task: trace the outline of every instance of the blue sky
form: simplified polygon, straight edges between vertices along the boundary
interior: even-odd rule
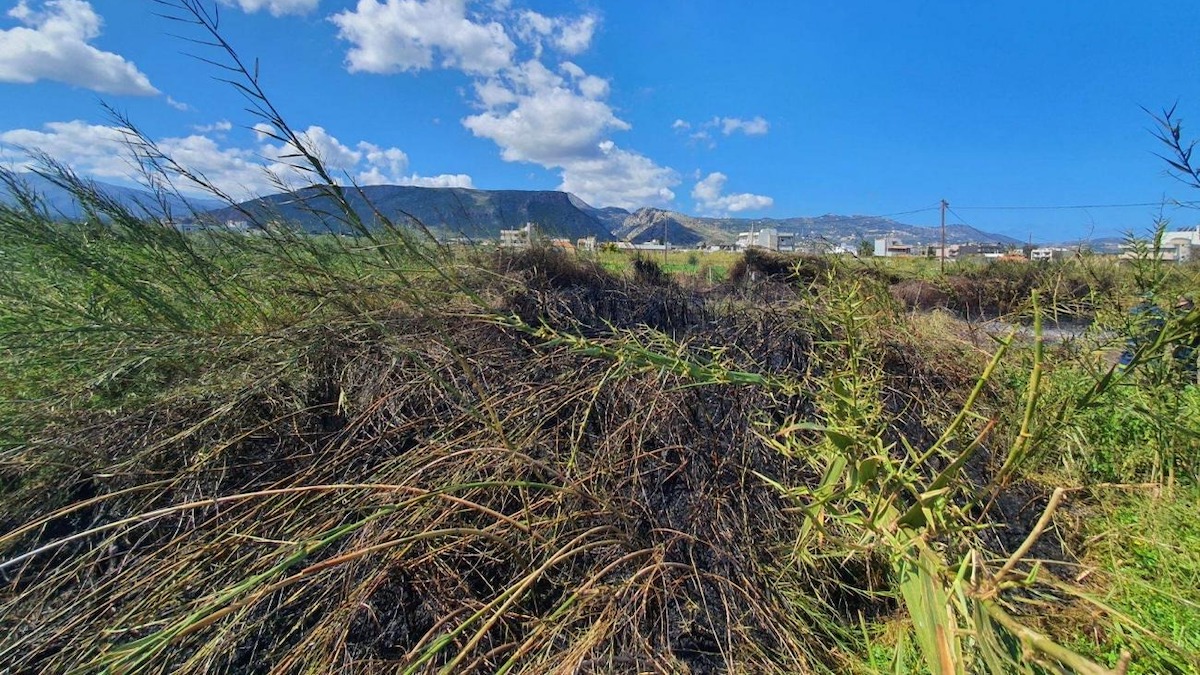
[[[1179,102],[1184,121],[1200,118],[1200,4],[1150,1],[1034,2],[777,2],[530,0],[220,0],[222,34],[248,59],[258,58],[263,85],[293,127],[334,166],[360,182],[471,186],[486,189],[566,189],[599,206],[660,206],[698,215],[773,216],[898,213],[951,201],[951,220],[1035,241],[1109,235],[1149,227],[1159,207],[1022,210],[989,210],[975,207],[1148,204],[1200,197],[1165,174],[1145,111]],[[102,101],[127,114],[147,134],[237,196],[270,190],[260,167],[267,164],[295,182],[280,162],[288,150],[259,133],[236,92],[214,79],[218,71],[186,54],[216,55],[178,37],[202,38],[196,29],[155,16],[166,9],[149,0],[0,0],[0,153],[9,164],[22,162],[18,146],[36,146],[97,179],[119,182],[132,174]],[[1200,221],[1193,209],[1170,207],[1165,211],[1180,228]],[[897,218],[911,224],[936,225],[936,209]]]

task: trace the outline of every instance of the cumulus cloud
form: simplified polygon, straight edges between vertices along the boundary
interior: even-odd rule
[[[204,125],[195,125],[191,128],[198,133],[205,134],[216,132],[222,133],[230,131],[233,127],[232,123],[227,120],[221,120],[212,124]]]
[[[598,25],[597,16],[588,14],[572,22],[562,22],[559,27],[559,31],[554,38],[554,44],[561,52],[571,55],[582,53],[589,48]]]
[[[474,86],[477,99],[484,109],[493,109],[516,103],[518,99],[517,94],[498,80],[494,79],[476,82]]]
[[[727,117],[720,120],[720,126],[723,134],[727,136],[740,132],[748,136],[766,135],[769,131],[770,126],[767,120],[760,116],[747,120]]]
[[[332,16],[331,20],[338,28],[338,37],[353,44],[347,55],[347,65],[350,71],[383,74],[429,69],[434,67],[455,68],[474,74],[494,73],[512,62],[516,47],[501,24],[495,21],[477,20],[467,14],[466,0],[359,0],[355,9],[342,11]]]
[[[17,129],[0,133],[0,144],[39,151],[73,166],[79,166],[81,171],[99,178],[122,178],[128,176],[130,171],[127,134],[119,128],[102,125],[93,125],[77,120],[68,122],[52,122],[45,124],[41,130]]]
[[[716,143],[713,137],[718,131],[725,136],[741,133],[750,136],[760,136],[769,133],[770,123],[760,115],[750,119],[745,119],[730,117],[714,117],[704,122],[695,124],[682,119],[676,119],[671,128],[681,134],[687,134],[689,144],[701,145],[711,149],[716,148]]]
[[[610,90],[609,80],[592,75],[587,74],[583,69],[573,62],[568,61],[561,64],[560,69],[571,77],[578,87],[580,92],[588,98],[596,100],[606,98]]]
[[[466,118],[463,123],[474,135],[492,140],[500,146],[502,158],[508,161],[528,161],[548,166],[555,166],[583,155],[592,154],[605,133],[611,129],[628,129],[629,125],[615,116],[609,106],[566,89],[556,87],[533,94],[518,95],[512,107],[490,110]]]
[[[56,81],[108,94],[149,96],[159,93],[146,76],[132,63],[117,54],[100,50],[88,43],[101,34],[102,20],[87,0],[45,0],[36,9],[26,0],[21,1],[6,14],[23,25],[0,31],[0,82],[29,84],[44,80]]]
[[[662,205],[675,198],[671,188],[679,182],[675,172],[634,151],[618,147],[611,135],[631,128],[606,101],[612,87],[607,79],[589,73],[568,58],[589,49],[601,21],[594,13],[571,18],[515,9],[507,0],[484,2],[464,0],[358,0],[356,7],[332,16],[341,38],[350,44],[346,67],[353,72],[390,73],[437,68],[457,69],[471,76],[474,111],[460,121],[474,136],[495,142],[504,161],[533,163],[561,173],[560,187],[596,204],[625,206]]]
[[[238,199],[277,192],[276,179],[296,188],[311,183],[313,174],[299,169],[295,146],[274,141],[275,131],[264,124],[254,127],[256,143],[250,147],[225,146],[207,134],[207,130],[223,132],[232,127],[226,121],[187,136],[158,139],[156,143],[162,151],[189,170],[206,176],[214,185]],[[137,176],[126,132],[118,127],[76,121],[47,123],[41,130],[17,129],[0,133],[0,145],[39,150],[83,174],[100,179],[128,179]],[[352,146],[342,142],[322,127],[312,126],[299,134],[302,146],[323,160],[335,178],[348,177],[363,185],[391,184],[448,187],[472,187],[471,177],[462,173],[427,177],[409,172],[409,158],[401,149],[360,141]]]
[[[435,176],[424,176],[409,173],[409,156],[397,147],[385,148],[363,140],[352,146],[346,145],[321,126],[312,126],[297,134],[301,146],[309,153],[317,157],[335,179],[349,178],[361,185],[413,185],[429,187],[473,187],[471,176],[464,174],[447,174]],[[306,169],[307,163],[298,156],[299,149],[291,143],[272,143],[278,135],[274,128],[259,123],[253,128],[261,145],[258,152],[269,162],[266,169],[289,185],[302,185],[311,181],[314,175]]]
[[[543,42],[548,41],[557,51],[570,56],[580,54],[589,48],[600,22],[596,15],[589,14],[573,19],[562,17],[550,17],[534,11],[522,11],[519,16],[516,26],[516,33],[524,40],[532,45],[539,56],[543,48]]]
[[[491,140],[501,149],[501,158],[514,162],[530,162],[561,171],[562,182],[559,189],[573,193],[594,204],[630,207],[667,204],[676,196],[670,188],[679,182],[675,172],[636,152],[619,148],[608,136],[610,132],[628,130],[630,125],[619,118],[604,100],[608,93],[608,81],[588,74],[576,64],[565,61],[559,69],[566,77],[549,70],[539,60],[531,60],[508,69],[476,87],[478,102],[483,110],[464,119],[463,124],[477,136]]]
[[[665,205],[675,200],[675,194],[670,188],[679,183],[678,175],[673,169],[659,166],[649,158],[638,153],[621,149],[613,141],[607,140],[596,145],[597,155],[572,159],[563,165],[561,190],[572,193],[594,205],[612,206],[633,209],[644,206]]]
[[[289,14],[305,14],[315,9],[319,5],[319,0],[219,0],[223,5],[236,6],[246,12],[251,13],[266,9],[274,16],[281,16]]]
[[[421,176],[417,174],[413,174],[409,176],[406,176],[400,184],[422,187],[441,188],[465,188],[470,189],[474,188],[472,179],[469,175],[463,174],[442,174],[435,176]],[[363,184],[369,184],[364,181]]]
[[[727,195],[723,194],[728,178],[724,173],[714,172],[695,184],[691,193],[699,208],[706,212],[713,213],[738,213],[746,211],[765,209],[771,207],[775,201],[770,197],[745,193]]]

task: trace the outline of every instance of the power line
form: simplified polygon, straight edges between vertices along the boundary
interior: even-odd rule
[[[907,211],[892,213],[870,216],[860,216],[863,218],[887,218],[906,215],[935,211],[940,208],[940,203],[923,208]]]
[[[1155,207],[1191,207],[1200,206],[1200,201],[1186,201],[1169,200],[1154,202],[1113,204],[1044,205],[1000,205],[978,206],[957,206],[959,210],[974,211],[1043,211],[1066,210],[1109,209]],[[904,211],[880,214],[858,214],[844,218],[852,221],[876,218],[889,218],[926,213],[937,212],[941,207],[940,202],[926,207]],[[955,214],[963,225],[968,225],[961,216]]]
[[[959,224],[969,227],[975,227],[967,223],[965,219],[960,216],[952,207],[951,209],[948,203],[946,206],[946,210],[956,218],[959,222]]]
[[[1171,200],[1167,201],[1140,203],[1114,204],[1066,205],[1013,206],[959,206],[963,210],[1005,210],[1009,211],[1030,210],[1072,210],[1095,209],[1128,208],[1172,206],[1194,206],[1200,204],[1198,201],[1183,202]]]

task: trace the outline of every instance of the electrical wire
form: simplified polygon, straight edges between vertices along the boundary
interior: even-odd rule
[[[964,218],[954,211],[954,209],[948,206],[946,211],[958,219],[960,225],[974,228],[974,226],[967,223]]]
[[[959,206],[958,208],[964,210],[991,210],[995,211],[1002,210],[1008,211],[1029,210],[1073,210],[1096,209],[1125,208],[1156,207],[1168,206],[1185,207],[1200,205],[1200,201],[1183,202],[1174,200],[1156,202],[1116,204],[1066,205],[1011,206]]]
[[[928,207],[907,211],[885,214],[874,216],[861,216],[864,218],[872,217],[877,218],[887,218],[899,216],[915,214],[939,210],[940,203]]]

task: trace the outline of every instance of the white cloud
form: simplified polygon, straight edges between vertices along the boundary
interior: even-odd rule
[[[310,126],[307,130],[298,132],[299,141],[302,147],[317,158],[334,174],[351,171],[364,157],[361,151],[352,149],[343,144],[320,126]],[[274,166],[277,171],[286,171],[290,167],[298,166],[307,167],[307,161],[300,155],[298,147],[291,144],[281,144],[277,146],[265,143],[263,147],[265,156],[274,162]],[[312,175],[301,168],[296,178]],[[260,131],[260,138],[264,138]]]
[[[463,124],[478,137],[490,139],[500,147],[503,160],[515,162],[530,162],[561,171],[561,190],[572,192],[592,204],[631,207],[668,204],[675,196],[670,188],[680,182],[674,171],[658,165],[644,155],[620,148],[608,137],[611,132],[627,130],[631,126],[619,118],[604,100],[609,90],[608,81],[588,74],[576,64],[565,61],[559,68],[567,78],[550,71],[539,60],[532,60],[508,69],[475,88],[478,102],[484,110],[463,120]]]
[[[192,110],[191,106],[185,103],[179,101],[168,95],[166,98],[166,103],[174,109],[185,112]]]
[[[157,141],[159,148],[182,166],[193,172],[204,176],[217,187],[235,199],[246,199],[279,191],[264,168],[262,157],[255,150],[235,147],[223,147],[213,138],[197,134],[187,136],[165,138]],[[60,158],[82,172],[89,172],[86,163],[66,158]],[[192,186],[181,183],[177,186],[182,190],[196,189]]]
[[[101,34],[102,20],[87,0],[46,0],[36,10],[25,0],[21,1],[6,14],[23,25],[0,31],[0,82],[29,84],[42,80],[56,81],[113,95],[157,95],[158,91],[135,65],[117,54],[100,50],[88,43]]]
[[[401,176],[407,169],[409,161],[408,155],[398,148],[383,148],[367,142],[359,142],[360,155],[354,158],[356,163],[361,158],[365,160],[368,170],[359,173],[357,180],[362,184],[371,185],[388,184],[397,182],[397,177]]]
[[[745,211],[765,209],[771,207],[774,202],[770,197],[745,193],[727,195],[723,194],[728,177],[724,174],[719,172],[713,172],[703,179],[696,183],[691,193],[699,208],[706,212],[713,213],[737,213]]]
[[[767,120],[760,116],[757,116],[752,119],[748,120],[727,117],[720,120],[720,124],[723,134],[727,136],[737,132],[743,133],[749,136],[762,135],[766,135],[769,131],[770,126]]]
[[[638,206],[667,203],[675,198],[671,187],[680,182],[675,172],[636,152],[619,148],[609,136],[631,128],[606,101],[611,91],[610,82],[563,58],[588,50],[601,22],[594,13],[572,18],[513,9],[507,0],[494,0],[489,3],[467,0],[358,0],[355,8],[332,16],[340,38],[350,43],[346,67],[353,72],[392,73],[437,68],[457,69],[472,77],[475,111],[460,122],[477,137],[494,141],[505,161],[530,163],[561,171],[561,188],[600,205]],[[555,53],[561,58],[551,60],[548,53]]]
[[[496,81],[496,85],[506,87],[511,95],[509,103],[489,106],[484,112],[464,118],[463,124],[477,136],[492,140],[502,148],[502,158],[508,161],[529,161],[549,167],[560,166],[573,159],[598,155],[598,145],[609,130],[629,130],[629,124],[618,118],[607,104],[582,93],[536,61],[532,61],[507,76],[507,82]]]
[[[69,122],[52,122],[45,124],[42,130],[17,129],[0,133],[0,144],[41,151],[72,166],[82,166],[81,171],[99,178],[124,178],[131,174],[127,148],[128,136],[121,130],[110,126],[92,125],[77,120]]]
[[[262,142],[272,139],[279,135],[279,133],[274,126],[271,125],[264,122],[257,122],[251,129],[255,134],[257,141]]]
[[[560,66],[560,70],[561,70],[573,79],[577,80],[586,76],[586,72],[578,65],[570,61],[565,61]]]
[[[759,136],[769,134],[770,124],[766,119],[760,116],[756,116],[750,120],[730,117],[714,117],[702,123],[693,124],[683,119],[676,119],[671,128],[680,134],[692,131],[687,135],[689,144],[701,145],[713,150],[716,146],[713,136],[718,129],[726,137],[740,132],[748,136]]]
[[[0,145],[10,145],[41,151],[83,175],[102,180],[134,180],[139,176],[129,145],[131,139],[124,130],[114,126],[90,124],[77,120],[68,122],[52,122],[45,124],[41,130],[17,129],[0,133]],[[220,147],[215,140],[199,133],[183,137],[169,137],[156,141],[160,149],[192,171],[205,175],[218,187],[237,198],[247,198],[257,194],[274,192],[260,155],[253,150]],[[194,189],[194,186],[180,184],[182,190]]]
[[[290,14],[305,14],[315,9],[319,5],[319,0],[219,0],[223,4],[238,7],[246,12],[251,13],[266,9],[275,17]]]
[[[409,167],[409,159],[406,153],[396,147],[384,148],[366,141],[360,141],[353,148],[344,144],[322,127],[312,126],[298,134],[301,145],[320,160],[330,174],[339,181],[348,176],[360,185],[415,185],[429,187],[472,187],[472,179],[466,174],[449,174],[429,177],[406,173]],[[261,152],[271,163],[267,170],[284,179],[288,185],[302,185],[311,181],[314,175],[303,168],[308,164],[298,156],[296,146],[289,144],[271,144],[269,140],[276,130],[261,124],[254,127],[255,133],[262,144]]]
[[[689,144],[703,146],[710,150],[715,149],[717,144],[713,139],[709,131],[702,128],[701,130],[688,135]]]
[[[202,133],[155,140],[160,149],[184,167],[203,175],[219,188],[239,200],[278,191],[272,175],[290,186],[299,187],[312,182],[313,174],[295,168],[301,161],[289,155],[296,151],[293,146],[273,142],[268,134],[274,131],[265,125],[255,127],[257,145],[250,147],[223,146],[215,139]],[[40,150],[82,174],[101,179],[129,179],[137,177],[126,133],[118,127],[76,121],[47,123],[42,130],[18,129],[0,133],[0,144]],[[352,147],[339,140],[322,127],[313,126],[299,134],[301,143],[324,161],[334,178],[343,179],[347,176],[363,185],[387,184],[471,187],[471,177],[464,174],[425,176],[409,172],[409,157],[398,148],[385,148],[362,140]],[[232,127],[227,121],[210,126],[219,132]],[[179,185],[186,190],[192,186]]]
[[[561,53],[571,56],[579,54],[588,49],[599,25],[598,16],[591,14],[585,15],[573,20],[561,17],[549,17],[534,11],[524,11],[519,14],[515,29],[516,34],[523,40],[531,44],[535,51],[535,55],[540,56],[543,48],[542,41],[547,38],[551,45]]]
[[[576,84],[581,94],[592,99],[602,99],[607,97],[610,91],[610,85],[608,80],[592,75],[588,75],[583,69],[573,62],[568,61],[560,64],[560,69],[568,75]]]
[[[510,89],[500,82],[495,79],[491,80],[475,82],[475,90],[477,98],[483,107],[490,109],[512,104],[517,102],[517,96]]]
[[[475,74],[491,74],[511,64],[516,47],[501,24],[494,21],[477,21],[467,15],[466,0],[360,0],[354,10],[346,10],[332,16],[330,20],[338,26],[338,37],[353,44],[347,56],[347,65],[350,71],[383,74],[427,69],[435,67],[456,68]],[[435,55],[441,58],[435,65]]]
[[[565,53],[571,55],[582,53],[589,48],[598,25],[598,20],[595,15],[586,15],[573,22],[561,24],[560,30],[554,41],[555,46]]]
[[[582,78],[578,82],[578,86],[581,92],[586,96],[593,99],[598,99],[605,98],[609,94],[610,88],[609,82],[605,79],[590,75]]]
[[[406,177],[400,184],[422,187],[443,188],[466,188],[470,189],[474,188],[472,179],[469,175],[463,174],[444,174],[436,176],[425,177],[415,174]]]
[[[576,195],[594,206],[616,206],[628,209],[633,209],[645,206],[666,206],[676,198],[671,188],[680,182],[675,170],[660,166],[644,155],[618,148],[612,141],[603,141],[597,145],[598,155],[569,160],[562,165],[562,182],[559,189]]]
[[[524,11],[520,13],[516,29],[517,33],[523,40],[532,41],[539,36],[547,36],[553,33],[555,26],[555,19],[533,11]]]
[[[222,120],[212,124],[204,125],[195,125],[191,128],[198,133],[204,134],[216,132],[221,133],[230,131],[233,127],[232,123],[227,120]]]

